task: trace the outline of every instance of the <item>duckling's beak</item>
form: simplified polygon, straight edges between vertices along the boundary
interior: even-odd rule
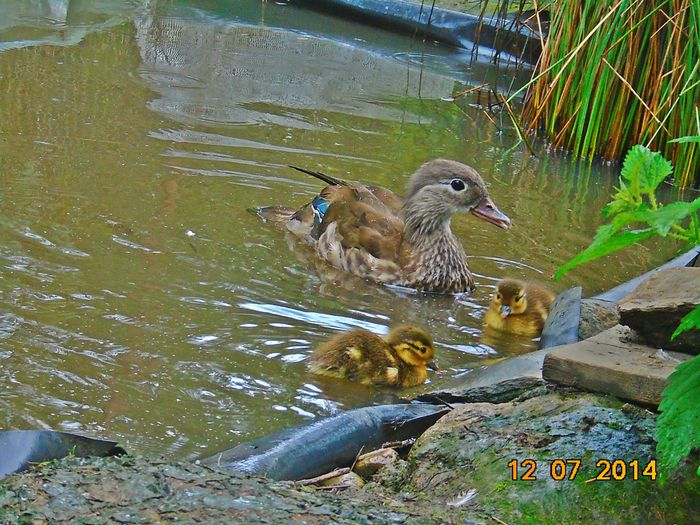
[[[437,372],[441,371],[437,364],[434,360],[431,360],[427,362],[426,365],[427,368]]]
[[[483,197],[477,206],[471,210],[472,214],[504,229],[509,229],[511,225],[511,221],[509,217],[500,211],[489,197]]]
[[[506,305],[502,305],[500,309],[500,317],[504,319],[510,315],[511,311],[511,307]]]

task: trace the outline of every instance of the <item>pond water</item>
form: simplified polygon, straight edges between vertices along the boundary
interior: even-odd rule
[[[574,163],[567,159],[528,155],[505,122],[492,123],[479,107],[447,99],[472,84],[509,82],[510,72],[469,61],[470,54],[273,2],[141,2],[17,1],[0,6],[0,339],[0,426],[7,428],[51,428],[119,440],[129,451],[185,458],[212,453],[237,442],[351,407],[393,399],[394,394],[310,376],[304,364],[314,345],[349,326],[364,326],[379,332],[396,323],[418,323],[435,336],[441,373],[411,395],[500,358],[532,350],[537,343],[511,338],[485,339],[480,324],[495,282],[504,275],[537,280],[559,291],[580,282],[586,295],[604,290],[656,265],[671,255],[667,249],[637,249],[573,271],[560,283],[551,282],[555,269],[589,243],[615,180],[617,170]],[[507,233],[465,214],[453,217],[453,229],[463,241],[479,286],[473,296],[420,296],[399,293],[353,278],[342,278],[290,249],[284,235],[263,225],[247,209],[276,203],[302,206],[322,188],[318,182],[288,168],[288,163],[403,190],[407,175],[429,158],[449,157],[471,164],[483,174],[495,202],[514,222]]]

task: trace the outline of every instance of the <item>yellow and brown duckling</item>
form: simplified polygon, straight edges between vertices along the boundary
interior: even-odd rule
[[[428,376],[427,368],[438,370],[433,360],[434,350],[431,337],[421,329],[410,326],[400,326],[391,330],[384,339],[364,329],[355,329],[335,336],[318,347],[313,353],[310,360],[310,368],[312,372],[323,375],[347,379],[367,385],[398,387],[408,387],[423,384]]]
[[[296,168],[329,184],[311,202],[300,209],[277,206],[256,209],[257,213],[263,220],[287,229],[301,240],[314,246],[318,255],[336,268],[382,284],[405,286],[419,290],[442,293],[458,293],[474,289],[474,282],[462,245],[449,227],[453,212],[466,211],[504,229],[510,228],[510,219],[497,208],[489,196],[483,179],[475,169],[453,160],[437,159],[424,163],[410,178],[405,199],[384,188],[336,179],[322,173]]]
[[[554,294],[548,290],[538,285],[513,279],[503,279],[498,284],[490,305],[484,319],[486,324],[496,329],[526,336],[535,337],[540,335],[554,299]]]

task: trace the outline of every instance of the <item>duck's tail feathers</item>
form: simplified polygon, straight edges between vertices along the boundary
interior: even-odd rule
[[[270,206],[266,207],[249,208],[248,211],[254,214],[264,222],[269,223],[275,227],[282,229],[285,229],[287,225],[292,218],[296,211],[295,209],[282,206]]]
[[[347,186],[346,182],[340,179],[335,178],[320,172],[313,171],[291,165],[289,167],[298,171],[305,173],[314,177],[332,186]]]

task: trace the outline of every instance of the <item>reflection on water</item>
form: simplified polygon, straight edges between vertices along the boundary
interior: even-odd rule
[[[587,244],[598,224],[612,184],[613,171],[587,168],[556,158],[531,158],[517,146],[513,134],[496,130],[479,110],[440,100],[497,72],[464,65],[458,52],[269,2],[108,3],[45,1],[25,8],[65,6],[65,14],[3,18],[0,66],[0,396],[0,420],[4,427],[47,427],[118,439],[132,451],[191,457],[347,407],[394,400],[397,394],[310,376],[303,365],[313,346],[337,331],[358,325],[381,333],[395,323],[416,323],[434,333],[442,374],[433,375],[427,389],[480,364],[535,348],[537,344],[508,337],[484,338],[481,321],[496,280],[506,275],[548,282],[556,291],[580,281],[588,294],[607,288],[662,261],[668,252],[639,250],[575,270],[561,283],[550,283],[555,268]],[[496,204],[515,221],[508,233],[465,215],[454,216],[453,229],[464,243],[479,286],[473,296],[423,296],[382,287],[330,270],[302,248],[290,250],[284,235],[266,228],[247,208],[280,203],[301,206],[321,188],[317,182],[286,167],[289,163],[403,190],[407,175],[424,161],[442,155],[472,164],[485,176]],[[20,45],[17,31],[32,24],[45,32],[45,43],[83,27],[81,46]],[[440,60],[426,60],[421,71],[414,58],[424,50]],[[105,20],[126,19],[130,21],[106,28]],[[285,17],[293,30],[281,30]],[[140,7],[119,11],[118,5]]]

